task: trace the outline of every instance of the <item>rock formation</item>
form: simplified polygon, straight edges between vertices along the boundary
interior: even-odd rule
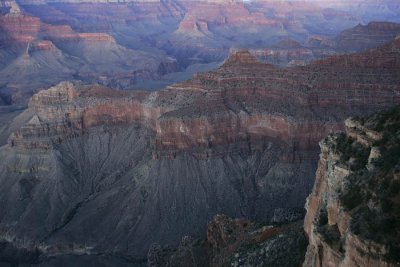
[[[382,45],[387,42],[395,38],[400,32],[400,26],[398,23],[382,22],[371,22],[366,25],[362,25],[360,24],[353,28],[343,31],[337,38],[337,45],[339,49],[347,51],[354,51],[372,48]]]
[[[255,224],[243,218],[239,219],[232,219],[224,215],[216,215],[208,225],[207,230],[207,240],[195,239],[189,236],[183,237],[181,242],[177,249],[172,249],[168,247],[164,248],[155,243],[151,247],[148,254],[147,266],[155,267],[162,266],[179,266],[183,267],[196,266],[213,266],[217,267],[226,266],[296,266],[300,265],[304,259],[304,255],[307,243],[301,226],[301,222],[297,222],[282,226],[272,226]]]
[[[193,79],[156,92],[116,91],[103,86],[66,82],[32,96],[28,109],[18,116],[10,127],[16,129],[0,152],[1,187],[0,202],[5,212],[0,213],[0,233],[12,240],[25,240],[26,246],[35,247],[42,242],[62,254],[75,253],[68,248],[83,245],[91,255],[116,253],[130,258],[143,259],[151,243],[177,244],[182,236],[187,235],[197,238],[205,231],[205,225],[215,214],[223,213],[233,217],[244,217],[258,221],[287,221],[302,217],[304,202],[312,187],[318,153],[317,142],[330,133],[344,129],[343,121],[347,116],[366,114],[400,104],[399,91],[399,39],[384,46],[364,53],[332,58],[303,67],[284,69],[258,62],[252,54],[245,50],[236,51],[222,66],[214,71],[197,74]]]
[[[11,99],[10,104],[26,104],[29,98],[38,88],[47,87],[63,80],[71,80],[76,78],[90,82],[95,82],[109,85],[118,88],[124,88],[131,87],[138,82],[144,80],[156,80],[168,73],[178,71],[179,67],[175,59],[159,54],[154,55],[147,52],[127,48],[117,43],[114,37],[106,32],[78,32],[68,25],[62,23],[52,24],[44,23],[39,17],[30,15],[14,1],[4,1],[4,14],[0,14],[0,94]],[[60,12],[52,12],[47,15],[51,16],[58,16]]]
[[[272,47],[259,49],[253,49],[252,51],[261,61],[281,66],[303,66],[313,61],[329,57],[335,55],[342,55],[346,53],[361,51],[380,46],[396,38],[400,33],[400,24],[396,23],[382,22],[371,22],[365,26],[360,24],[354,28],[348,29],[342,32],[335,38],[328,38],[316,35],[311,37],[308,41],[303,44],[291,39],[283,39]]]
[[[118,89],[159,89],[171,84],[189,79],[196,72],[209,70],[220,64],[228,55],[230,49],[240,47],[252,47],[259,58],[267,62],[283,66],[298,66],[343,51],[356,51],[381,44],[392,38],[396,30],[396,26],[385,27],[376,22],[342,34],[338,42],[343,45],[324,47],[328,40],[345,30],[367,20],[364,13],[375,14],[374,20],[386,20],[389,16],[396,23],[400,8],[389,0],[379,4],[379,9],[369,7],[372,0],[357,3],[360,7],[351,13],[339,7],[326,8],[311,2],[270,1],[103,1],[0,0],[0,104],[26,105],[29,98],[39,89],[47,88],[65,80],[79,79],[89,83],[98,83]],[[322,46],[314,47],[306,44],[308,36],[317,38],[323,39]],[[43,47],[49,47],[48,41],[52,42],[53,50],[25,51],[41,42]],[[280,41],[293,39],[302,44],[297,47],[289,47]],[[348,42],[349,37],[359,41]]]
[[[309,239],[309,245],[303,266],[399,266],[400,262],[399,233],[399,165],[400,153],[398,136],[400,109],[396,108],[388,112],[379,114],[368,118],[354,118],[346,120],[346,133],[329,136],[320,143],[321,149],[320,159],[313,190],[308,199],[306,207],[307,211],[304,227]]]

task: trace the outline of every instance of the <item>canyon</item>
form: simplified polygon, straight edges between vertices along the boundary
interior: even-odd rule
[[[398,241],[399,217],[399,197],[400,191],[398,130],[400,121],[400,108],[398,107],[367,117],[353,117],[345,121],[345,132],[330,135],[319,142],[321,151],[314,187],[306,202],[307,213],[304,222],[305,236],[303,232],[303,221],[281,225],[255,224],[244,218],[232,219],[222,215],[216,215],[208,225],[206,239],[195,240],[188,236],[183,237],[177,249],[163,248],[157,244],[153,244],[148,253],[148,266],[302,266],[306,267],[321,266],[399,266],[400,262]]]
[[[289,266],[399,266],[398,205],[399,111],[400,97],[400,5],[396,0],[338,1],[211,0],[197,1],[173,0],[0,0],[0,266],[11,266]]]
[[[27,109],[14,118],[2,136],[10,135],[5,145],[0,148],[1,194],[0,232],[3,239],[20,249],[37,250],[44,255],[58,259],[73,257],[78,262],[86,257],[104,257],[140,265],[146,262],[147,252],[153,243],[173,246],[178,244],[183,236],[201,237],[209,221],[217,214],[222,213],[234,218],[245,217],[253,221],[284,222],[299,220],[304,217],[304,202],[313,187],[319,149],[318,142],[329,134],[346,129],[344,121],[347,117],[365,115],[400,104],[400,38],[396,39],[384,45],[361,53],[335,56],[306,65],[292,68],[282,68],[261,62],[247,50],[234,51],[220,67],[210,72],[198,73],[190,80],[172,85],[160,91],[117,91],[98,84],[90,85],[80,82],[64,82],[34,95],[29,102]]]
[[[195,73],[210,70],[219,66],[229,54],[231,49],[250,48],[262,61],[283,66],[298,66],[335,54],[350,53],[377,46],[394,38],[399,32],[398,26],[400,9],[396,2],[387,0],[378,2],[374,0],[358,2],[344,7],[338,2],[337,6],[327,7],[310,2],[298,3],[267,1],[103,1],[59,1],[1,0],[0,5],[0,106],[15,106],[15,110],[26,107],[29,97],[39,90],[53,86],[64,80],[81,80],[87,83],[97,83],[117,89],[138,89],[155,90],[191,78]],[[390,20],[393,25],[378,23],[368,23],[381,20]]]
[[[166,56],[126,48],[118,44],[114,38],[107,33],[95,32],[77,32],[68,25],[51,25],[42,22],[40,18],[29,15],[19,9],[16,12],[12,11],[0,17],[0,42],[3,48],[1,53],[3,67],[0,71],[0,83],[2,87],[1,99],[6,104],[25,104],[31,95],[40,88],[57,83],[62,80],[80,79],[88,81],[96,81],[111,84],[115,87],[129,87],[137,81],[144,79],[151,79],[179,69],[175,60]]]

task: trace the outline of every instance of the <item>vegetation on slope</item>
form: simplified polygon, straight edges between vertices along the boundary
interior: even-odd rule
[[[369,148],[366,147],[345,136],[341,136],[342,139],[337,148],[341,155],[341,160],[348,161],[352,161],[350,168],[352,171],[348,178],[348,183],[345,190],[341,193],[341,202],[345,209],[352,213],[352,217],[351,228],[353,233],[362,237],[385,245],[388,250],[386,255],[386,259],[394,262],[400,262],[400,246],[399,242],[400,238],[400,106],[387,112],[376,115],[367,119],[358,119],[365,128],[381,133],[382,137],[381,139],[372,143],[372,147],[379,152],[380,156],[374,159],[367,165],[368,160]],[[356,158],[350,160],[350,155]]]

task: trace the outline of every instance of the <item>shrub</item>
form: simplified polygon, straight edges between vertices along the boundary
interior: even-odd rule
[[[328,215],[326,210],[322,210],[319,215],[318,222],[318,226],[323,226],[327,224],[328,222]]]
[[[366,201],[366,190],[363,190],[364,185],[359,184],[363,182],[368,184],[369,181],[364,181],[368,179],[368,173],[361,170],[362,171],[355,172],[348,176],[347,179],[348,182],[346,188],[341,192],[340,197],[340,201],[345,209],[349,212]]]

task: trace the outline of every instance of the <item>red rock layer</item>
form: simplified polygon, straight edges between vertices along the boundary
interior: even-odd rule
[[[223,67],[214,72],[199,75],[193,80],[186,84],[176,85],[176,88],[190,88],[194,90],[203,92],[211,98],[212,102],[198,102],[188,109],[177,110],[162,117],[158,133],[160,146],[167,147],[187,148],[199,145],[207,147],[221,143],[225,140],[243,139],[252,135],[262,135],[270,137],[277,137],[285,141],[294,140],[298,137],[298,142],[305,146],[315,142],[327,133],[341,128],[340,123],[330,123],[326,124],[318,118],[318,114],[309,113],[310,109],[321,109],[321,117],[330,109],[336,115],[340,106],[344,111],[357,106],[362,109],[390,106],[400,102],[399,98],[396,93],[400,89],[394,80],[388,80],[385,85],[379,81],[383,74],[395,80],[398,72],[395,64],[386,64],[386,60],[394,60],[391,52],[373,56],[366,54],[353,55],[349,57],[355,62],[360,62],[353,68],[340,69],[330,66],[332,58],[308,67],[290,70],[286,70],[259,63],[247,52],[241,52],[237,53],[227,60]],[[374,71],[370,71],[371,64],[362,70],[358,70],[363,61],[375,61],[377,58],[384,60],[376,62]],[[382,71],[381,66],[393,66],[390,70]],[[178,140],[185,140],[182,144]],[[302,119],[295,118],[300,115]],[[366,76],[370,78],[361,79]]]
[[[0,29],[3,33],[0,36],[0,43],[13,44],[14,42],[21,43],[27,43],[31,42],[36,39],[40,30],[41,23],[39,18],[28,16],[23,15],[11,16],[0,16]]]
[[[38,17],[34,17],[20,13],[16,13],[14,14],[10,13],[3,16],[0,15],[0,43],[8,45],[23,44],[27,44],[35,41],[39,41],[41,47],[48,46],[50,44],[42,39],[47,39],[59,41],[70,41],[74,42],[83,40],[90,42],[109,42],[116,43],[113,37],[106,33],[77,33],[68,25],[51,25],[43,23]]]
[[[267,25],[276,25],[276,21],[267,19],[262,12],[250,12],[243,2],[236,1],[228,2],[206,2],[189,2],[183,3],[187,10],[187,14],[181,22],[179,28],[179,32],[191,32],[198,25],[205,25],[203,27],[209,23],[215,25],[237,25],[244,24]]]
[[[172,86],[168,89],[152,93],[113,93],[104,88],[75,86],[71,84],[61,84],[54,88],[41,92],[32,98],[31,105],[41,122],[52,123],[57,122],[56,132],[83,133],[93,126],[136,123],[141,123],[155,131],[155,156],[172,155],[180,151],[189,151],[204,156],[235,151],[248,151],[266,145],[269,140],[278,140],[299,151],[315,150],[319,140],[329,133],[343,129],[342,119],[350,115],[356,115],[385,108],[400,103],[400,78],[398,65],[400,44],[397,40],[392,43],[379,49],[350,56],[336,57],[304,67],[289,69],[283,69],[260,63],[247,51],[238,51],[231,56],[222,67],[212,72],[199,74],[190,81]],[[365,61],[371,63],[362,67]],[[12,144],[18,143],[15,139]]]

